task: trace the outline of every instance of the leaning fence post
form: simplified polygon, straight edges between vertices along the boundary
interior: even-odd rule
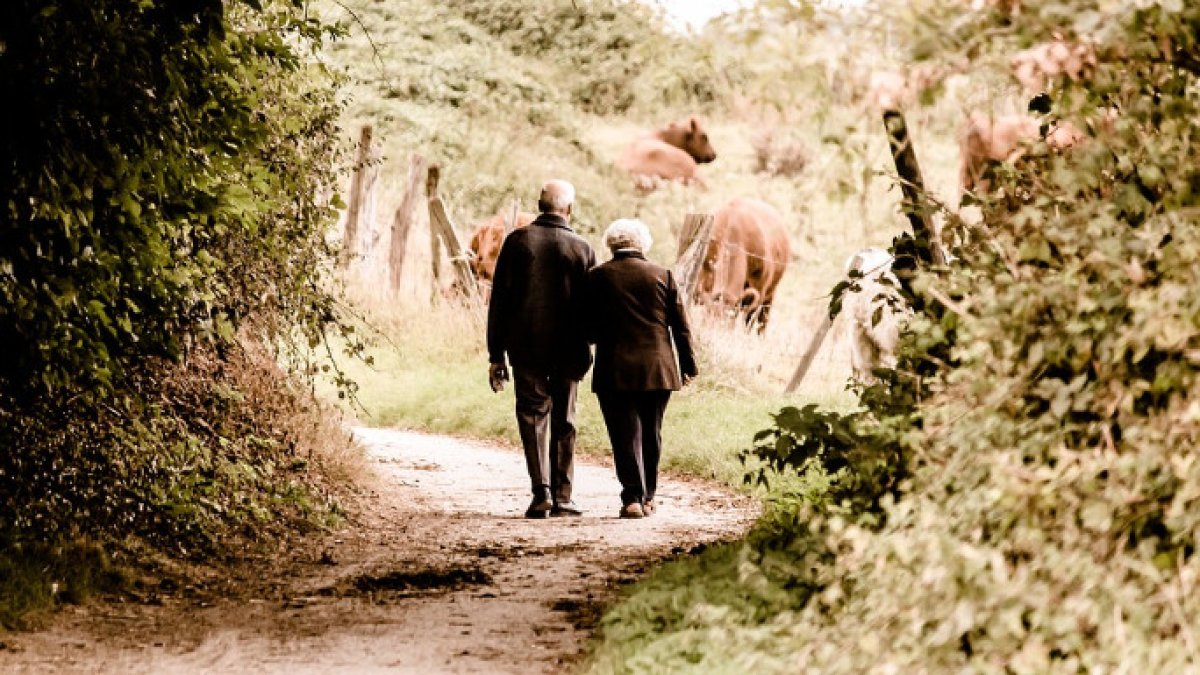
[[[921,262],[942,265],[946,263],[945,254],[934,235],[934,230],[929,210],[922,198],[921,194],[925,188],[919,164],[909,136],[905,119],[900,112],[886,109],[883,113],[883,121],[895,166],[900,177],[903,197],[902,208],[911,225],[917,244]]]
[[[457,280],[461,285],[469,301],[474,305],[478,300],[478,291],[475,278],[470,268],[465,250],[460,241],[437,191],[440,174],[440,167],[436,165],[429,166],[426,186],[430,219],[430,225],[433,235],[440,237],[449,257]]]
[[[504,221],[504,234],[506,238],[517,226],[519,219],[519,201],[515,198],[512,204],[511,217],[506,217]]]
[[[684,224],[681,230],[677,249],[678,255],[675,270],[684,298],[694,300],[700,270],[706,254],[715,216],[705,213],[690,213],[685,216]]]
[[[373,129],[371,125],[364,125],[361,130],[349,193],[349,199],[344,227],[342,255],[339,262],[343,267],[347,266],[358,252],[359,226],[360,215],[367,188],[367,175],[370,170]]]
[[[793,393],[799,386],[806,376],[825,338],[832,327],[836,318],[826,311],[822,322],[811,338],[808,346],[796,370],[785,389],[785,393]]]

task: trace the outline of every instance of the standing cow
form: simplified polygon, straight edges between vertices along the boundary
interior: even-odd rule
[[[697,283],[697,297],[699,302],[743,314],[746,321],[760,332],[765,330],[774,296],[791,256],[789,236],[782,217],[771,205],[757,199],[737,198],[724,205],[715,214],[710,238]]]
[[[1004,162],[1014,163],[1023,156],[1030,144],[1042,138],[1050,149],[1058,151],[1065,150],[1081,143],[1086,137],[1080,129],[1068,121],[1060,120],[1048,126],[1043,137],[1042,123],[1034,116],[1027,114],[1014,114],[995,117],[981,113],[973,113],[964,122],[959,133],[960,155],[960,194],[988,189],[990,182],[987,177],[987,170],[994,164]]]
[[[515,222],[513,222],[513,211],[506,209],[477,224],[469,244],[470,255],[469,266],[475,277],[482,297],[486,303],[489,296],[497,259],[505,237],[511,230],[529,225],[536,216],[532,213],[521,211],[517,212]]]
[[[631,174],[637,187],[643,191],[653,191],[661,182],[677,180],[685,184],[697,183],[704,187],[704,183],[698,172],[698,164],[713,162],[717,155],[711,144],[707,133],[697,118],[693,116],[681,122],[673,122],[658,130],[633,142],[618,162],[618,166]]]

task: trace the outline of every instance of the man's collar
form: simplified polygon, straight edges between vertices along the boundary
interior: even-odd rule
[[[645,260],[645,256],[643,252],[635,248],[621,248],[613,252],[614,259],[636,258]]]
[[[543,212],[538,215],[532,224],[551,227],[559,227],[567,229],[571,229],[566,218],[561,215],[547,212]]]

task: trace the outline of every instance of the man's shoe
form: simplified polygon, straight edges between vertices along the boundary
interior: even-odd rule
[[[643,502],[642,507],[645,516],[649,516],[653,515],[656,511],[656,502],[652,499],[648,499]]]
[[[581,508],[571,500],[555,503],[551,510],[550,515],[554,517],[576,517],[581,516],[583,512]]]
[[[530,505],[525,512],[525,517],[532,519],[543,519],[548,517],[554,505],[548,495],[544,494],[534,495]]]
[[[645,517],[645,513],[641,503],[636,502],[632,502],[623,506],[619,513],[619,517],[625,519],[639,519]]]

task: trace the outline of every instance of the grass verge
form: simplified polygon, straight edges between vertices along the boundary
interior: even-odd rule
[[[95,594],[120,591],[128,581],[126,573],[114,564],[100,545],[83,539],[55,544],[35,543],[20,543],[9,537],[0,537],[0,631],[36,627],[41,621],[45,612],[61,604],[80,604]]]
[[[372,366],[352,359],[337,363],[359,386],[356,406],[350,407],[364,424],[383,427],[391,426],[501,440],[513,444],[519,443],[514,415],[515,401],[511,386],[496,395],[487,385],[487,360],[480,321],[465,309],[444,303],[436,308],[395,308],[379,313],[377,328],[386,338],[371,351]],[[784,406],[813,402],[835,409],[845,409],[853,400],[845,391],[822,386],[801,394],[785,395],[780,381],[763,375],[763,362],[771,360],[771,343],[752,337],[767,354],[747,354],[743,362],[716,364],[713,356],[747,339],[734,331],[696,321],[701,354],[701,376],[695,385],[674,394],[665,416],[663,469],[721,481],[732,486],[742,485],[745,470],[736,455],[750,445],[755,432],[770,425],[770,414]],[[578,448],[582,453],[603,456],[611,451],[589,375],[581,384],[577,408]]]

